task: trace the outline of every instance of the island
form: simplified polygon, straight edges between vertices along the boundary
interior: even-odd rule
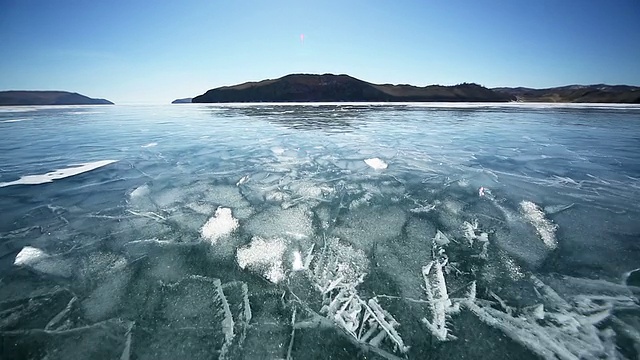
[[[247,102],[502,102],[515,101],[516,97],[507,93],[495,91],[474,83],[465,83],[452,86],[433,85],[422,87],[410,85],[373,84],[344,74],[339,75],[329,74],[318,75],[314,74],[291,74],[280,78],[244,83],[239,85],[218,87],[192,99],[192,103],[224,103]]]
[[[621,103],[640,104],[640,87],[635,86],[598,84],[596,85],[573,85],[558,87],[541,89],[537,89],[521,87],[510,88],[506,87],[491,89],[497,92],[513,96],[520,102],[541,102],[566,103],[570,102],[575,103]]]
[[[103,99],[97,99],[88,97],[77,93],[62,91],[0,91],[0,106],[40,105],[113,105],[113,102]]]

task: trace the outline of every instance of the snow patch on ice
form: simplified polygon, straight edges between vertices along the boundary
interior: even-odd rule
[[[229,234],[238,228],[238,219],[233,218],[231,209],[220,207],[216,211],[214,217],[210,218],[203,226],[201,230],[201,234],[203,238],[214,244],[222,237]]]
[[[530,201],[522,201],[520,204],[520,208],[524,218],[534,226],[538,234],[546,246],[550,249],[556,249],[558,244],[555,236],[555,232],[557,229],[557,225],[552,223],[550,220],[546,219],[544,211],[539,208],[541,207]]]
[[[364,161],[367,165],[376,170],[382,170],[387,168],[388,164],[383,161],[382,159],[378,158],[371,158],[369,159],[365,159]]]
[[[266,239],[259,237],[254,237],[249,245],[241,248],[237,250],[236,257],[237,262],[240,268],[250,270],[260,274],[272,283],[277,283],[283,280],[285,276],[283,262],[283,256],[286,249],[287,241],[281,238]]]
[[[103,161],[98,161],[80,164],[72,167],[57,170],[48,173],[35,175],[27,175],[22,177],[18,180],[0,183],[0,187],[3,187],[15,185],[34,185],[46,183],[80,174],[117,162],[117,160],[101,160]]]

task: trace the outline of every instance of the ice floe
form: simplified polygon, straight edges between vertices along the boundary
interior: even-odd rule
[[[17,180],[9,182],[4,182],[0,183],[0,187],[3,187],[15,185],[34,185],[52,182],[53,181],[77,175],[103,167],[110,164],[117,162],[117,160],[101,160],[103,161],[98,161],[80,164],[67,168],[57,170],[48,173],[36,175],[26,175]]]

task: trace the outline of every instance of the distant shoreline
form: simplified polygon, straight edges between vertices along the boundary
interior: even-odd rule
[[[33,91],[11,90],[9,91],[0,91],[0,106],[26,106],[49,105],[53,106],[60,105],[115,105],[110,100],[91,98],[78,93],[63,91]]]
[[[276,102],[280,103],[295,102],[379,102],[388,103],[421,102],[481,102],[496,103],[515,102],[574,103],[607,103],[640,104],[640,87],[621,85],[573,85],[543,89],[499,87],[490,89],[476,83],[464,83],[451,86],[431,85],[422,87],[410,85],[374,84],[347,75],[321,74],[290,74],[277,79],[269,79],[215,88],[192,98],[177,99],[173,103],[196,103],[259,103]]]

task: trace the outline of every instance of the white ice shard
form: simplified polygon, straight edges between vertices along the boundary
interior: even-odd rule
[[[50,256],[40,249],[30,246],[26,246],[18,253],[14,261],[14,265],[29,265],[33,264],[37,261]]]
[[[363,160],[367,165],[376,170],[383,170],[387,168],[388,164],[381,159],[379,158],[372,158],[368,159]]]
[[[72,262],[57,255],[53,255],[48,254],[42,250],[31,246],[26,246],[19,252],[14,260],[14,265],[27,267],[40,273],[63,277],[70,277],[73,272],[73,262]]]
[[[553,205],[545,206],[544,208],[544,212],[548,214],[555,214],[571,208],[576,204],[574,203],[570,203],[572,204],[565,204]]]
[[[4,182],[0,183],[0,187],[3,187],[15,185],[34,185],[52,182],[52,181],[62,179],[87,172],[116,162],[118,160],[104,160],[79,164],[68,168],[56,170],[48,173],[35,175],[26,175],[17,180],[9,182]]]
[[[434,244],[434,245],[441,246],[449,245],[450,241],[446,235],[439,230],[437,230],[436,234],[433,240]]]
[[[131,199],[135,199],[140,198],[146,196],[150,194],[150,190],[149,185],[145,184],[138,187],[132,191],[129,195]]]
[[[484,303],[464,300],[463,304],[483,322],[504,332],[504,334],[543,358],[548,359],[585,359],[616,358],[609,355],[615,354],[612,349],[612,334],[610,329],[600,329],[600,325],[611,316],[611,306],[604,306],[594,303],[586,304],[577,298],[570,302],[564,299],[550,287],[534,276],[530,276],[533,284],[543,303],[518,310],[519,316],[512,315],[508,308],[503,311]]]
[[[238,249],[236,255],[236,259],[239,266],[243,269],[247,269],[259,273],[268,280],[273,283],[277,283],[284,279],[285,275],[284,271],[283,258],[286,249],[287,241],[281,238],[264,239],[260,237],[254,237],[249,245]]]
[[[233,217],[231,209],[222,207],[219,207],[216,211],[214,217],[210,218],[202,227],[201,232],[202,237],[208,241],[214,244],[218,241],[218,239],[231,233],[238,228],[238,220]]]
[[[297,250],[293,252],[293,254],[294,258],[292,262],[292,267],[293,271],[297,271],[304,270],[305,267],[304,266],[302,259],[301,253]]]
[[[364,252],[349,245],[343,243],[337,238],[330,238],[325,240],[325,245],[320,253],[316,258],[312,271],[313,279],[318,289],[323,293],[327,293],[339,286],[344,287],[355,287],[361,283],[369,268],[369,260]]]
[[[431,321],[424,317],[422,321],[436,338],[441,341],[449,340],[455,338],[449,332],[446,326],[446,321],[449,314],[457,313],[459,309],[459,303],[453,304],[448,294],[443,269],[447,261],[436,260],[430,262],[422,268],[422,272],[425,283],[425,290],[429,304],[429,308],[431,315]]]
[[[520,209],[525,219],[534,226],[538,234],[546,246],[550,249],[556,249],[558,244],[555,235],[557,229],[557,225],[552,223],[551,221],[545,218],[545,213],[534,203],[530,201],[522,201],[520,204]]]
[[[246,175],[242,177],[236,184],[236,186],[239,186],[244,184],[249,181],[250,178],[249,175]]]

